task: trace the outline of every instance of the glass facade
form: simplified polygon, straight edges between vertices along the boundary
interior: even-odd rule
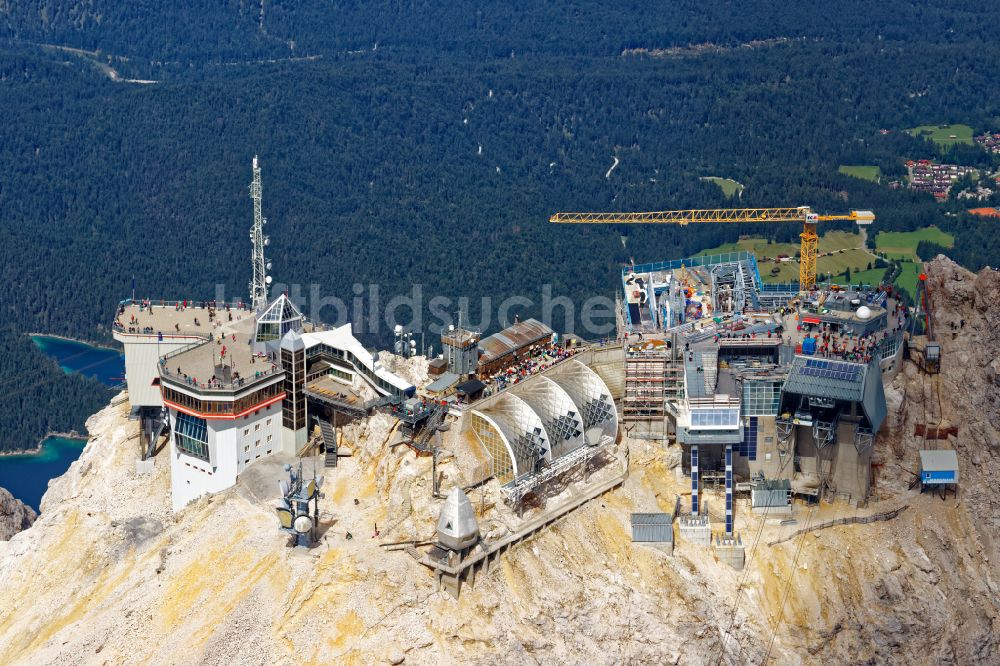
[[[472,429],[490,456],[491,470],[492,475],[502,484],[506,484],[514,480],[514,467],[501,433],[488,421],[477,414],[472,413]]]
[[[172,388],[165,384],[162,389],[163,398],[171,403],[205,415],[229,416],[242,413],[266,401],[279,396],[282,392],[282,382],[277,382],[234,400],[202,400]]]
[[[779,381],[755,381],[745,380],[742,386],[741,409],[744,416],[774,416],[778,413],[780,404],[781,390],[783,383]]]
[[[284,381],[285,398],[283,402],[283,426],[292,430],[297,430],[306,426],[306,399],[302,393],[305,379],[305,354],[303,350],[292,351],[281,349],[281,365],[285,372]]]
[[[379,377],[365,364],[358,360],[352,352],[332,347],[325,344],[317,344],[307,350],[308,359],[324,358],[335,363],[337,359],[345,362],[358,372],[364,375],[370,383],[377,386],[388,394],[399,395],[403,393],[398,387]]]
[[[708,409],[692,409],[691,414],[691,428],[736,428],[739,424],[739,409],[723,408],[712,408]]]
[[[302,331],[302,316],[295,308],[286,296],[280,295],[257,319],[257,326],[255,338],[256,342],[264,342],[276,340],[280,340],[289,330]]]
[[[207,422],[203,419],[180,412],[177,414],[174,437],[177,448],[186,454],[210,463],[210,457],[207,439]]]

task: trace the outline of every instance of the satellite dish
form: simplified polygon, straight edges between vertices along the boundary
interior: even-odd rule
[[[268,261],[266,264],[266,268],[267,270],[271,270],[272,266],[272,262]]]
[[[289,487],[288,482],[281,478],[278,482],[279,487],[279,491],[282,497],[286,497],[289,493]]]
[[[266,246],[270,245],[269,244],[269,237],[265,237],[263,241],[263,244]]]
[[[311,498],[316,490],[316,483],[315,479],[308,481],[305,487],[303,492],[303,496],[307,498]]]
[[[311,518],[307,515],[300,515],[295,518],[293,525],[295,531],[301,534],[305,534],[311,531],[313,525]]]
[[[394,333],[397,335],[401,334],[403,330],[403,328],[401,325],[397,324],[394,328]]]
[[[872,312],[870,308],[866,306],[861,306],[856,310],[856,315],[859,319],[866,320],[872,316]]]
[[[401,354],[402,350],[402,346],[403,346],[401,341],[397,341],[394,345],[394,350],[397,355]]]
[[[278,507],[277,510],[281,527],[285,529],[292,529],[293,525],[292,515],[290,510],[284,507]]]
[[[455,330],[455,326],[452,324],[450,324],[449,327],[449,332],[453,332]]]
[[[416,345],[416,344],[415,340],[410,339],[410,347],[414,349],[415,349]]]
[[[265,277],[265,283],[269,285],[272,283],[272,276],[269,275]]]

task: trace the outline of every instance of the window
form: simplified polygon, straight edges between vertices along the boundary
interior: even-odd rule
[[[268,418],[266,423],[269,427],[271,425],[272,419],[273,418]]]
[[[177,448],[184,453],[208,462],[210,461],[209,449],[207,442],[207,425],[206,420],[183,413],[178,413],[176,420],[175,441]]]
[[[273,437],[273,435],[268,435],[267,438],[267,442],[269,443],[272,441]]]
[[[248,436],[249,434],[249,428],[245,428],[247,429],[244,429],[244,436]]]
[[[782,383],[774,381],[745,381],[743,385],[741,407],[745,416],[774,416],[778,414]]]
[[[255,429],[254,427],[255,432],[260,430],[260,424],[258,423],[256,424],[255,425]]]
[[[491,472],[501,484],[506,484],[514,480],[514,466],[501,433],[489,422],[477,414],[472,414],[472,421],[473,431],[486,450],[489,456],[491,465]]]

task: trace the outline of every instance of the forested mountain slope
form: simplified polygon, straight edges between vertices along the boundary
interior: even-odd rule
[[[933,223],[957,235],[955,255],[971,268],[1000,263],[1000,241],[988,221],[948,216],[930,197],[837,174],[837,164],[878,164],[888,176],[902,174],[902,157],[948,158],[991,169],[994,158],[966,147],[951,153],[902,132],[878,133],[927,123],[965,122],[979,129],[1000,129],[996,115],[999,8],[978,3],[834,2],[819,8],[719,2],[641,3],[554,2],[513,9],[503,3],[264,3],[235,2],[131,3],[34,1],[0,4],[0,113],[11,122],[0,124],[0,276],[7,285],[0,309],[16,331],[39,330],[101,340],[115,302],[129,294],[134,275],[139,296],[159,298],[244,295],[249,277],[249,159],[261,155],[275,282],[350,302],[358,285],[379,284],[381,303],[420,284],[425,305],[434,295],[469,298],[472,321],[492,330],[505,323],[480,316],[480,298],[522,295],[534,302],[508,314],[539,315],[543,284],[578,303],[592,294],[612,295],[622,264],[688,255],[753,231],[792,241],[796,226],[633,229],[624,249],[615,228],[552,227],[545,220],[554,210],[647,209],[734,205],[700,175],[724,175],[745,185],[740,205],[811,205],[819,209],[873,208],[881,229],[909,230]],[[305,312],[328,320],[338,314],[312,299]],[[389,329],[358,331],[366,343],[385,343]]]

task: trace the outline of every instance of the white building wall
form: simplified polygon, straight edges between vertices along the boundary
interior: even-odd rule
[[[220,432],[220,437],[224,437],[227,443],[233,441],[232,445],[237,457],[237,474],[259,459],[282,451],[282,419],[281,402],[259,409],[259,413],[240,418],[235,421],[236,429],[230,432]]]
[[[135,406],[162,406],[162,398],[159,386],[153,384],[153,380],[159,377],[158,360],[164,355],[196,342],[203,342],[205,338],[180,336],[164,336],[164,340],[160,342],[157,335],[124,334],[116,332],[113,337],[123,344],[125,359],[125,369],[130,405]]]
[[[170,408],[171,436],[170,450],[171,464],[171,485],[173,510],[177,511],[207,493],[212,494],[220,492],[235,485],[239,473],[255,461],[281,450],[281,402],[260,409],[246,416],[235,419],[207,419],[207,428],[210,463],[186,454],[177,449],[174,437],[176,430],[176,410]]]

